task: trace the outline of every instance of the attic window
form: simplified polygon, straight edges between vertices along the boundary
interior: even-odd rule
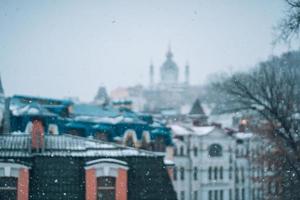
[[[104,177],[98,177],[97,180],[97,200],[115,199],[115,192],[116,178],[114,177],[102,176]]]
[[[222,156],[222,149],[221,145],[217,144],[213,144],[209,146],[209,153],[210,157],[218,157]]]

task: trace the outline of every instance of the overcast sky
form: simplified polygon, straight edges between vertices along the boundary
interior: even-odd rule
[[[174,54],[174,59],[180,68],[180,79],[183,80],[183,71],[186,61],[191,65],[191,84],[202,84],[206,79],[207,75],[217,71],[232,69],[246,69],[274,54],[278,54],[287,50],[288,46],[272,46],[273,34],[273,27],[283,15],[285,10],[284,0],[150,0],[130,0],[66,1],[62,0],[40,1],[22,1],[0,0],[0,71],[6,95],[23,94],[63,98],[61,97],[78,96],[82,100],[87,101],[92,100],[99,86],[104,85],[110,90],[118,86],[125,86],[139,84],[148,85],[149,80],[148,76],[150,60],[152,60],[155,67],[156,81],[158,81],[158,70],[164,60],[169,42]]]

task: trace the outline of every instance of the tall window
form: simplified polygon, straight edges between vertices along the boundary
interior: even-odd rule
[[[103,176],[105,177],[98,177],[97,180],[97,200],[114,200],[115,198],[115,190],[116,178],[114,177],[107,177]]]
[[[218,168],[216,167],[214,167],[214,179],[217,180],[218,176]]]
[[[184,168],[182,166],[180,169],[180,179],[183,180],[184,180]]]
[[[242,200],[245,200],[245,190],[246,189],[242,188],[241,192],[242,198],[241,196]]]
[[[214,193],[214,200],[218,200],[218,190],[215,190]]]
[[[174,167],[173,176],[174,181],[178,180],[177,179],[177,167]]]
[[[198,148],[196,147],[193,148],[194,156],[197,157],[198,153]]]
[[[222,156],[222,149],[221,145],[217,144],[213,144],[209,146],[209,155],[212,157],[218,157]]]
[[[213,191],[209,190],[208,195],[208,200],[212,200],[212,192]]]
[[[211,180],[212,178],[212,167],[209,167],[208,174],[208,179]]]
[[[222,181],[223,177],[223,167],[220,167],[219,174],[220,172],[220,178]]]
[[[180,194],[180,199],[183,200],[185,199],[185,195],[184,191],[181,191]]]
[[[198,200],[198,191],[194,191],[194,200]]]
[[[244,168],[244,167],[241,167],[241,180],[244,184],[245,179]]]
[[[154,143],[154,147],[155,151],[161,152],[165,152],[165,140],[163,136],[159,136],[157,137],[156,138]]]
[[[239,189],[237,187],[235,190],[235,200],[239,200]]]
[[[199,168],[195,167],[194,168],[193,174],[194,180],[197,180],[198,178],[198,169]]]
[[[184,154],[184,149],[182,145],[180,148],[180,156],[183,156]]]
[[[220,200],[223,200],[224,196],[223,198],[224,193],[223,195],[223,190],[220,190]]]
[[[17,178],[15,177],[0,177],[0,199],[7,200],[13,200],[17,199]]]
[[[232,189],[229,189],[229,200],[232,200]]]
[[[232,170],[233,172],[231,165],[229,168],[229,179],[232,179]]]
[[[235,182],[238,183],[239,183],[239,170],[236,166],[235,175]]]

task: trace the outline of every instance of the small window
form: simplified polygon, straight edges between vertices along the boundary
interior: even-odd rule
[[[194,180],[197,180],[198,178],[198,168],[196,167],[194,167],[194,171],[193,174]]]
[[[184,154],[184,149],[182,145],[180,148],[180,156],[183,156]]]
[[[115,188],[116,178],[112,177],[98,177],[97,180],[97,200],[109,200],[107,199],[111,200],[115,199]]]
[[[0,177],[0,199],[5,199],[10,200],[17,199],[17,178],[13,177]]]
[[[174,181],[178,180],[177,179],[177,169],[178,168],[174,167],[173,176]]]
[[[184,180],[184,168],[182,166],[180,169],[180,179],[183,180]]]
[[[196,147],[193,148],[194,156],[197,157],[198,153],[198,148]]]
[[[210,145],[209,149],[209,153],[210,157],[218,157],[222,156],[222,149],[221,145],[217,144],[214,144]]]

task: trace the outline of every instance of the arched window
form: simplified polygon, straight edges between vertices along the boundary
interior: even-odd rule
[[[212,178],[212,167],[209,167],[208,172],[208,179],[211,180]]]
[[[222,149],[221,145],[217,144],[213,144],[209,146],[209,155],[212,157],[217,157],[222,156]]]
[[[196,167],[194,167],[193,174],[194,180],[197,180],[198,178],[198,168]]]
[[[137,140],[136,133],[134,130],[128,129],[130,130],[126,130],[124,134],[124,144],[127,146],[131,147],[135,147],[135,144]]]
[[[214,167],[214,179],[217,180],[218,176],[218,168],[216,167]]]

